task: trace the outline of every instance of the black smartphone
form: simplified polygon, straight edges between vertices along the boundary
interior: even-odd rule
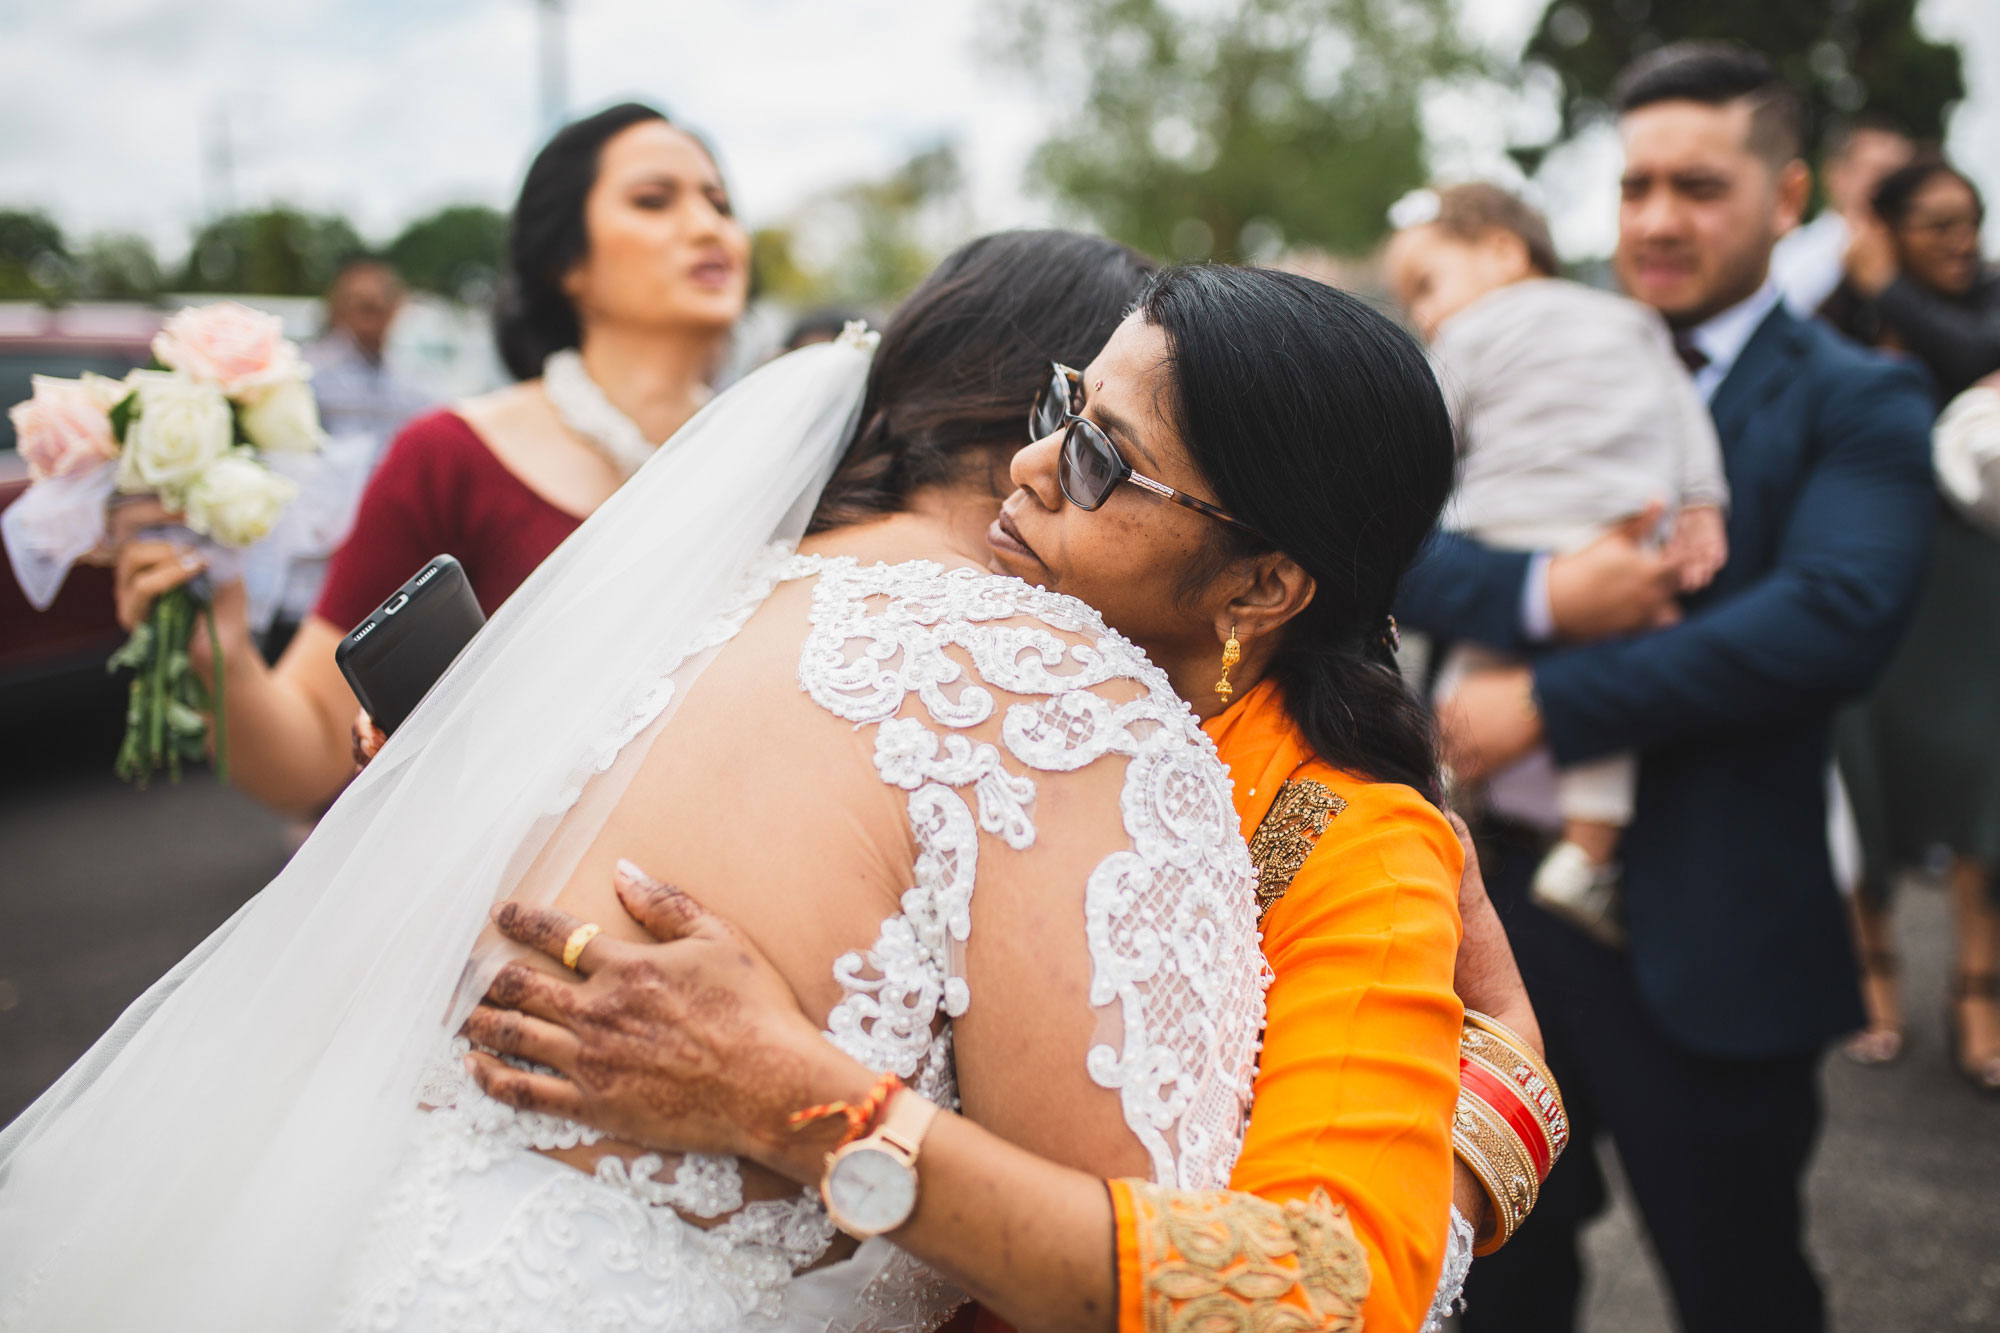
[[[339,642],[335,660],[361,704],[384,734],[392,733],[413,710],[482,626],[485,618],[460,563],[447,553],[430,561]]]

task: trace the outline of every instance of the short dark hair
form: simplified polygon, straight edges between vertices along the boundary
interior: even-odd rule
[[[386,257],[367,251],[359,251],[343,256],[326,284],[325,293],[330,295],[353,273],[372,270],[386,274],[399,289],[405,285],[402,274],[395,264]]]
[[[1775,169],[1801,156],[1806,139],[1806,106],[1798,93],[1762,56],[1740,45],[1726,42],[1690,41],[1666,45],[1633,61],[1619,77],[1613,99],[1619,115],[1668,101],[1692,101],[1715,107],[1741,101],[1750,106],[1751,120],[1747,146]]]
[[[1038,390],[1048,382],[1053,361],[1082,367],[1095,357],[1136,301],[1156,263],[1133,249],[1102,238],[1057,229],[1001,232],[972,240],[952,253],[907,297],[888,321],[871,365],[857,433],[821,496],[810,530],[814,532],[899,511],[917,488],[957,481],[983,467],[997,467],[1029,441],[1029,415]]]
[[[1560,273],[1560,266],[1547,222],[1541,213],[1518,196],[1492,183],[1469,182],[1435,188],[1439,212],[1430,222],[1442,232],[1458,240],[1471,242],[1496,229],[1514,236],[1524,244],[1531,267],[1544,276],[1553,277]]]
[[[1933,153],[1926,153],[1886,176],[1879,182],[1870,200],[1873,210],[1882,221],[1894,228],[1906,218],[1914,198],[1924,185],[1938,176],[1949,176],[1962,182],[1972,194],[1976,210],[1983,221],[1983,201],[1975,184],[1943,156]]]

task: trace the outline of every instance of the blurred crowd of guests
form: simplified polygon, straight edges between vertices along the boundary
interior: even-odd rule
[[[1819,1059],[1832,1042],[1866,1063],[1896,1060],[1905,1045],[1890,925],[1891,887],[1911,868],[1941,870],[1952,886],[1957,942],[1948,1058],[1985,1091],[2000,1089],[1994,878],[2000,822],[2000,285],[1978,255],[1983,203],[1965,175],[1886,121],[1861,116],[1827,135],[1817,177],[1806,166],[1801,100],[1759,57],[1731,46],[1675,46],[1628,70],[1617,104],[1625,146],[1615,294],[1565,280],[1543,218],[1492,184],[1444,185],[1399,204],[1385,265],[1394,293],[1431,347],[1461,436],[1461,489],[1430,555],[1410,572],[1397,614],[1438,648],[1420,684],[1435,697],[1456,803],[1477,818],[1483,864],[1535,999],[1578,1138],[1519,1237],[1473,1270],[1468,1330],[1573,1328],[1581,1277],[1578,1229],[1605,1204],[1592,1138],[1614,1139],[1687,1328],[1820,1328],[1823,1300],[1804,1247],[1801,1187],[1820,1122]],[[563,128],[532,162],[515,208],[498,337],[515,386],[440,408],[385,369],[382,350],[404,294],[394,269],[370,258],[343,267],[328,296],[328,333],[309,350],[330,449],[274,626],[251,627],[240,592],[221,591],[233,780],[268,805],[310,816],[346,784],[356,703],[332,658],[339,638],[433,554],[454,553],[489,613],[703,403],[748,296],[748,238],[708,148],[648,107],[626,104]],[[133,539],[119,553],[119,613],[128,622],[197,567],[166,542]],[[855,311],[802,319],[787,346],[832,338]]]
[[[1422,681],[1436,699],[1456,800],[1480,814],[1482,861],[1540,1017],[1578,1141],[1613,1140],[1685,1328],[1823,1328],[1825,1302],[1804,1245],[1803,1183],[1821,1120],[1819,1064],[1830,1042],[1863,1064],[1894,1061],[1905,1047],[1889,912],[1892,888],[1915,869],[1941,872],[1952,894],[1955,946],[1945,1058],[1982,1093],[2000,1092],[1994,875],[2000,830],[2000,287],[1979,254],[1983,201],[1966,175],[1883,120],[1861,117],[1827,135],[1817,177],[1824,209],[1801,227],[1812,190],[1799,97],[1759,57],[1735,47],[1688,45],[1657,51],[1626,72],[1617,103],[1624,149],[1615,296],[1561,281],[1543,220],[1518,199],[1486,184],[1443,187],[1403,201],[1387,259],[1392,287],[1431,346],[1461,437],[1460,493],[1431,554],[1411,572],[1397,613],[1447,647]],[[1581,1275],[1579,1230],[1607,1198],[1595,1156],[1566,1155],[1519,1236],[1471,1273],[1467,1330],[1574,1328]]]

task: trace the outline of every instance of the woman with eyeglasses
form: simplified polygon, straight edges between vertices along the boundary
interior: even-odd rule
[[[1972,182],[1942,157],[1923,156],[1882,179],[1872,198],[1874,218],[1858,226],[1845,259],[1845,278],[1821,312],[1847,335],[1870,345],[1908,352],[1930,368],[1942,404],[2000,367],[2000,277],[1982,261],[1980,245],[1984,203]]]
[[[1842,720],[1838,735],[1841,771],[1852,798],[1863,854],[1863,873],[1853,904],[1870,1023],[1845,1049],[1860,1064],[1886,1064],[1901,1058],[1905,1037],[1891,910],[1896,880],[1946,852],[1956,954],[1944,1011],[1952,1064],[1970,1084],[1988,1096],[2000,1096],[2000,689],[2000,540],[1941,499],[1931,566],[1907,636],[1873,697]],[[1984,205],[1971,182],[1941,158],[1924,157],[1883,179],[1873,199],[1881,225],[1858,236],[1849,256],[1847,285],[1830,298],[1825,313],[1853,337],[1915,356],[1928,366],[1943,402],[1991,393],[1971,386],[2000,370],[2000,276],[1981,262],[1979,245]]]
[[[335,807],[283,876],[149,994],[0,1144],[0,1295],[50,1325],[295,1325],[330,1310],[363,1327],[933,1328],[961,1298],[937,1269],[1025,1327],[1106,1327],[1237,1315],[1270,1326],[1414,1328],[1427,1316],[1447,1251],[1455,1142],[1499,1200],[1498,1238],[1517,1222],[1562,1138],[1559,1104],[1529,1046],[1498,1023],[1461,1024],[1460,991],[1519,997],[1504,953],[1460,957],[1460,844],[1432,802],[1427,721],[1395,676],[1383,608],[1450,484],[1449,427],[1420,351],[1367,306],[1302,278],[1222,268],[1165,273],[1092,360],[1136,273],[1124,251],[1082,238],[996,237],[953,256],[870,370],[862,339],[785,357],[721,399],[528,581]],[[1051,335],[1040,353],[1083,369],[981,355],[1065,302],[1111,303],[1095,337]],[[1062,428],[1014,461],[1016,490],[996,520],[992,465],[1041,388],[1037,419]],[[722,941],[723,977],[645,979],[647,951]],[[630,868],[608,884],[621,856],[661,868],[743,926],[736,934]],[[490,975],[497,1001],[471,1021],[473,1085],[447,1040]],[[511,964],[478,926],[497,896],[499,928],[549,955]],[[764,549],[819,497],[827,520],[798,550]],[[727,1087],[646,1083],[677,1052]],[[593,1016],[620,1025],[614,1060],[564,1028]],[[85,1280],[104,1252],[127,1256],[121,1284]],[[1260,1000],[1258,926],[1275,982]],[[489,1051],[580,1075],[566,1083]],[[1116,608],[1109,627],[1070,587]],[[845,467],[820,489],[858,415]]]
[[[1011,460],[1013,487],[985,535],[992,568],[1088,602],[1165,670],[1231,768],[1235,807],[1255,865],[1263,949],[1274,974],[1247,1137],[1225,1192],[1107,1175],[1037,1141],[940,1115],[916,1149],[914,1210],[888,1236],[975,1295],[990,1321],[1037,1329],[1160,1329],[1203,1318],[1269,1328],[1431,1328],[1458,1289],[1472,1235],[1448,1236],[1454,1186],[1484,1253],[1510,1236],[1567,1136],[1559,1099],[1529,1039],[1467,1008],[1501,1009],[1513,1027],[1536,1033],[1490,905],[1472,895],[1462,950],[1454,906],[1463,854],[1437,802],[1430,722],[1397,675],[1387,608],[1402,569],[1426,535],[1451,481],[1450,431],[1422,355],[1401,332],[1355,300],[1303,278],[1263,271],[1203,267],[1161,273],[1094,360],[1044,371],[1029,416],[1033,442]],[[626,870],[617,885],[623,906],[666,944],[609,954],[581,985],[505,972],[467,1030],[481,1046],[559,1070],[539,1075],[475,1055],[475,1077],[499,1100],[592,1123],[664,1149],[734,1152],[812,1188],[826,1183],[829,1141],[788,1125],[799,1101],[867,1107],[873,1070],[827,1045],[758,948],[756,929],[684,877],[685,894]],[[945,277],[915,294],[892,324],[869,398],[878,411],[898,398],[906,355],[937,385],[985,386],[1011,340]],[[869,415],[821,509],[849,522],[907,507],[940,475],[933,439],[951,398],[927,412]],[[555,957],[579,925],[572,914],[520,913],[500,928]],[[700,1006],[646,1000],[671,993],[705,995]],[[770,1070],[788,1070],[787,1097],[770,1095]],[[882,1129],[871,1107],[846,1137]],[[960,516],[982,511],[970,488]]]

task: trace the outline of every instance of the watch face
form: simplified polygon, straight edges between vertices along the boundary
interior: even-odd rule
[[[916,1177],[912,1168],[887,1151],[866,1147],[842,1155],[833,1165],[825,1183],[830,1205],[841,1223],[853,1233],[872,1235],[895,1229],[910,1216],[916,1199]]]

